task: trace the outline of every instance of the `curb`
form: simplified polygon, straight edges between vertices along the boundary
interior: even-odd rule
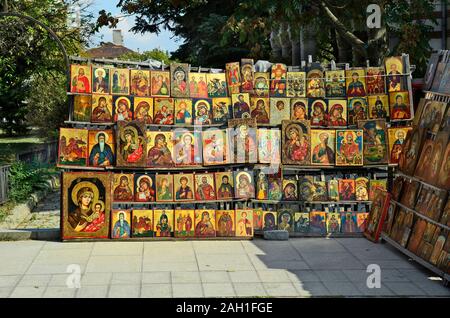
[[[32,240],[36,240],[51,241],[60,240],[60,230],[57,228],[53,229],[26,229],[20,230],[10,229],[12,230],[4,229],[0,229],[0,241],[13,241]]]

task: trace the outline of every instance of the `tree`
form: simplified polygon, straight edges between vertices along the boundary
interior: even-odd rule
[[[149,51],[145,51],[141,53],[136,52],[132,52],[126,53],[118,57],[119,60],[144,61],[151,59],[161,61],[166,65],[169,65],[171,61],[170,58],[169,53],[166,51],[161,50],[161,49],[156,48],[154,49]]]
[[[26,20],[15,17],[1,17],[0,22],[0,128],[8,135],[21,134],[25,133],[30,125],[40,125],[44,133],[53,130],[61,124],[65,117],[61,115],[63,109],[67,112],[67,103],[65,91],[66,84],[65,75],[67,70],[61,51],[55,42],[44,29]],[[69,0],[63,1],[55,0],[29,1],[12,0],[8,2],[8,8],[10,12],[19,12],[34,18],[48,26],[54,31],[62,42],[69,54],[75,54],[81,51],[89,38],[93,25],[89,22],[92,17],[86,14],[86,7],[81,6],[82,0]],[[80,15],[80,27],[70,27],[67,22],[74,8],[78,8]]]
[[[274,58],[291,64],[290,51],[297,56],[294,63],[298,63],[298,48],[292,46],[298,45],[300,35],[316,43],[314,50],[310,44],[307,49],[313,51],[315,57],[323,61],[333,60],[351,62],[355,65],[365,64],[365,60],[369,59],[373,65],[378,65],[386,55],[410,53],[412,63],[418,65],[418,76],[426,66],[426,58],[430,55],[429,37],[432,27],[423,23],[425,17],[435,23],[433,16],[434,0],[317,0],[293,0],[289,1],[245,0],[222,1],[210,0],[197,0],[191,1],[171,0],[148,1],[144,0],[119,0],[118,5],[124,14],[135,15],[136,19],[132,30],[136,32],[159,32],[164,27],[185,40],[173,56],[181,60],[200,65],[206,65],[223,67],[224,63],[246,56],[258,59],[267,59]],[[382,27],[378,29],[368,29],[366,25],[366,9],[369,4],[378,4],[382,9]],[[102,11],[98,20],[98,26],[108,25],[113,26],[119,21],[109,13]]]

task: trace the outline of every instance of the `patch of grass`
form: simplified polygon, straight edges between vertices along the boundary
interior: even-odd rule
[[[7,201],[7,202],[1,205],[0,206],[0,222],[2,222],[7,216],[11,214],[12,211],[16,204],[11,201]]]

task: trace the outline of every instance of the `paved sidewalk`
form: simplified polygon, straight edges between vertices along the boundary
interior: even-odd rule
[[[50,229],[59,228],[60,224],[60,191],[54,191],[49,194],[45,199],[38,203],[36,207],[33,209],[32,214],[30,219],[23,222],[16,228],[21,229]]]
[[[450,296],[450,289],[443,286],[441,281],[436,281],[429,278],[432,274],[426,271],[386,244],[374,244],[362,238],[333,239],[317,238],[300,238],[282,242],[258,240],[248,241],[214,241],[138,242],[93,242],[69,243],[34,241],[0,242],[0,297],[219,297],[248,296],[292,296],[296,297],[333,296]],[[366,284],[366,266],[373,263],[381,265],[381,289],[367,289]],[[70,264],[79,264],[81,272],[81,289],[66,288],[66,281],[72,277],[66,270]]]

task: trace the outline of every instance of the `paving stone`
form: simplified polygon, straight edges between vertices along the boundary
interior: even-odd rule
[[[145,257],[144,256],[143,267],[143,271],[145,272],[158,271],[181,272],[188,271],[198,271],[198,266],[197,262],[184,262],[180,261],[176,262],[171,262],[147,263]]]
[[[43,295],[43,298],[71,298],[75,297],[76,291],[76,289],[64,287],[52,286],[48,286]]]
[[[272,282],[277,283],[290,283],[291,281],[290,277],[287,275],[287,271],[283,270],[261,270],[257,272],[261,282],[268,283]]]
[[[112,273],[85,273],[84,275],[83,273],[81,280],[81,284],[82,286],[101,285],[109,285],[111,281],[112,277]]]
[[[229,272],[230,278],[233,283],[257,283],[261,282],[261,281],[256,271],[237,271],[233,272]]]
[[[412,281],[414,285],[418,287],[426,293],[427,295],[435,297],[442,297],[440,296],[450,297],[450,288],[444,286],[442,281],[439,280],[435,281],[430,280],[426,281]]]
[[[313,270],[300,270],[298,271],[293,271],[289,274],[288,275],[293,283],[297,283],[298,282],[302,283],[307,282],[320,282],[320,279],[317,275]]]
[[[145,284],[147,285],[142,285],[141,290],[141,298],[171,298],[172,296],[172,285],[170,284]]]
[[[107,295],[108,290],[108,286],[106,285],[95,285],[89,286],[83,285],[77,290],[76,297],[79,298],[105,298]]]
[[[172,282],[173,284],[178,283],[200,283],[201,281],[199,272],[195,271],[196,272],[191,272],[185,271],[187,272],[172,272],[171,276],[172,278]]]
[[[113,273],[112,278],[111,285],[138,285],[141,283],[142,277],[142,273]]]
[[[20,281],[17,286],[20,287],[34,287],[36,286],[43,287],[47,286],[51,278],[51,275],[24,275]]]
[[[297,290],[292,283],[263,283],[264,288],[266,291],[268,296],[271,297],[291,297],[300,296],[300,294]]]
[[[284,230],[273,230],[269,231],[264,231],[264,239],[267,240],[285,241],[289,240],[289,232]]]
[[[203,283],[228,283],[231,281],[229,275],[230,274],[226,271],[203,271],[199,272]]]
[[[243,283],[235,282],[234,284],[233,282],[234,289],[236,293],[236,296],[241,297],[265,297],[268,295],[267,294],[262,283]]]
[[[140,294],[141,289],[141,285],[140,284],[136,285],[128,284],[123,284],[119,285],[111,285],[108,293],[108,297],[111,298],[138,298]]]
[[[204,297],[202,286],[202,284],[198,283],[189,283],[181,284],[176,283],[172,284],[173,293],[173,297],[176,298],[189,298],[194,297],[192,298]]]
[[[41,298],[46,288],[45,286],[43,287],[36,286],[36,287],[29,286],[27,287],[16,287],[10,295],[11,298]]]
[[[421,289],[412,283],[410,282],[386,282],[385,285],[397,295],[400,296],[415,296],[426,295],[426,293]]]
[[[322,282],[328,281],[331,282],[349,282],[349,280],[342,270],[316,270],[315,273],[319,278]]]
[[[394,292],[391,291],[386,285],[382,283],[380,287],[381,288],[369,288],[366,283],[367,282],[353,282],[353,283],[360,292],[362,297],[363,296],[369,296],[386,297],[390,297],[395,296]]]
[[[116,255],[114,256],[91,256],[87,264],[86,272],[141,272],[142,258],[138,256],[130,256]]]
[[[361,294],[361,293],[357,288],[355,285],[350,282],[342,282],[328,281],[324,281],[323,283],[328,290],[329,290],[331,295],[336,296],[357,296]]]
[[[143,242],[118,242],[111,240],[113,241],[99,242],[95,242],[95,244],[92,251],[92,255],[119,255],[123,256],[128,255],[135,255],[139,256],[143,254]]]
[[[12,287],[16,285],[19,280],[20,280],[22,276],[16,275],[3,275],[5,276],[0,276],[0,288],[8,287]]]
[[[330,295],[330,294],[329,290],[325,287],[324,283],[316,281],[307,281],[303,282],[294,282],[293,284],[300,296],[305,297],[325,297]]]
[[[203,283],[203,290],[204,288],[205,297],[234,297],[236,296],[235,292],[231,283]]]
[[[5,298],[9,297],[9,296],[11,293],[13,289],[13,287],[0,287],[0,298]]]
[[[171,282],[171,272],[167,271],[162,271],[164,272],[144,272],[142,275],[142,284],[160,284],[158,283],[165,284],[170,284]]]
[[[363,263],[350,254],[348,253],[326,253],[317,251],[316,253],[301,253],[302,256],[311,269],[324,269],[328,270],[339,269],[365,269],[366,267]]]

